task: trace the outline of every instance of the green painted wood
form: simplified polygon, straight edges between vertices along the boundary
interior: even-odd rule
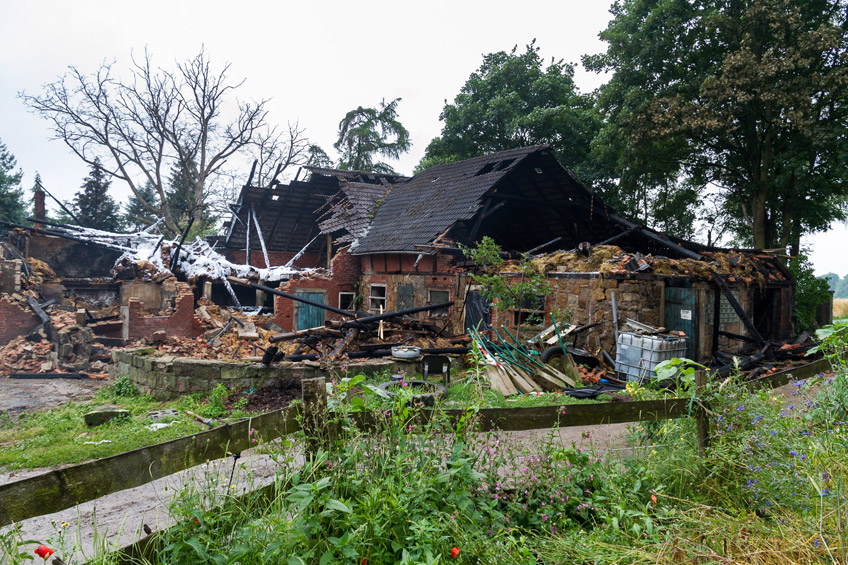
[[[665,292],[665,307],[664,312],[666,330],[679,330],[685,332],[687,339],[687,358],[695,359],[698,338],[697,327],[696,293],[694,288],[666,287]]]
[[[297,330],[304,330],[324,325],[324,310],[316,306],[304,303],[297,303]],[[324,294],[319,292],[297,292],[296,294],[301,297],[319,303],[325,303]]]
[[[208,431],[50,472],[0,486],[0,527],[33,517],[59,511],[102,496],[143,485],[155,480],[224,456],[229,452],[241,451],[251,447],[249,431],[253,427],[264,441],[299,431],[300,427],[297,419],[298,409],[271,412],[254,418],[220,426]]]

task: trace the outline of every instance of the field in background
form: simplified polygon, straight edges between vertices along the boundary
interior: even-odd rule
[[[848,298],[837,298],[833,300],[833,318],[834,320],[848,317]]]

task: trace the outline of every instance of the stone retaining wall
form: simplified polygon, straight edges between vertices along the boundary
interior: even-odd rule
[[[302,363],[283,362],[267,367],[259,363],[232,362],[160,355],[154,355],[154,348],[128,348],[112,350],[113,363],[110,369],[111,378],[126,374],[137,387],[159,399],[168,399],[182,394],[211,391],[220,383],[231,389],[254,386],[259,387],[274,381],[297,383],[303,378],[328,377],[327,371]],[[387,370],[394,372],[404,371],[408,374],[419,373],[418,361],[407,362],[389,358],[364,360],[347,364],[345,376],[360,374],[372,375]],[[456,371],[462,364],[456,363]]]

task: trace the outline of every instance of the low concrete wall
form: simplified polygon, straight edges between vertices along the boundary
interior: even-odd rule
[[[169,399],[182,394],[211,391],[220,383],[230,388],[261,386],[273,381],[297,383],[303,378],[327,377],[327,371],[297,362],[283,362],[267,367],[259,363],[232,362],[159,355],[154,355],[154,348],[129,348],[112,350],[113,363],[110,369],[111,378],[126,374],[136,386],[159,399]],[[415,374],[420,372],[419,362],[407,362],[389,358],[364,360],[347,365],[342,376],[352,376],[360,373],[370,375],[385,371],[398,372],[403,371],[407,374]],[[460,363],[456,363],[454,371],[459,370]]]

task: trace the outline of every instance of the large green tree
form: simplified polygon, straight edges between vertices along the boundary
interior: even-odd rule
[[[617,0],[612,7],[613,19],[600,37],[609,44],[606,53],[583,58],[589,69],[614,72],[610,81],[601,89],[599,104],[608,122],[593,143],[595,155],[614,169],[621,194],[652,207],[658,194],[674,194],[694,190],[701,195],[706,187],[721,189],[723,213],[741,240],[759,248],[790,247],[797,252],[802,234],[827,229],[834,220],[845,218],[847,188],[844,169],[848,146],[848,77],[846,43],[848,20],[846,0]]]
[[[411,148],[409,133],[398,119],[397,107],[401,99],[397,98],[388,103],[383,100],[377,108],[366,108],[360,107],[347,113],[339,124],[338,140],[333,146],[341,153],[338,168],[346,170],[355,170],[386,173],[395,173],[391,166],[383,162],[375,162],[375,158],[380,156],[396,159]],[[311,150],[311,155],[320,159],[320,154]]]
[[[590,143],[600,126],[600,120],[593,108],[593,96],[579,93],[574,83],[574,66],[554,59],[546,64],[533,40],[523,53],[517,53],[517,45],[509,52],[502,51],[485,55],[481,66],[473,72],[452,102],[445,105],[440,116],[443,125],[441,134],[430,142],[417,172],[439,163],[456,161],[492,152],[536,144],[551,144],[558,158],[584,181],[592,184],[602,176],[590,159]]]
[[[16,159],[0,139],[0,219],[12,222],[19,223],[26,219],[27,211],[23,191],[20,187],[23,174],[20,169],[15,172]]]
[[[96,158],[87,177],[85,178],[80,190],[74,195],[73,206],[74,214],[83,226],[113,232],[119,232],[123,227],[123,219],[120,213],[120,208],[109,193],[111,181],[101,165],[100,160]]]

